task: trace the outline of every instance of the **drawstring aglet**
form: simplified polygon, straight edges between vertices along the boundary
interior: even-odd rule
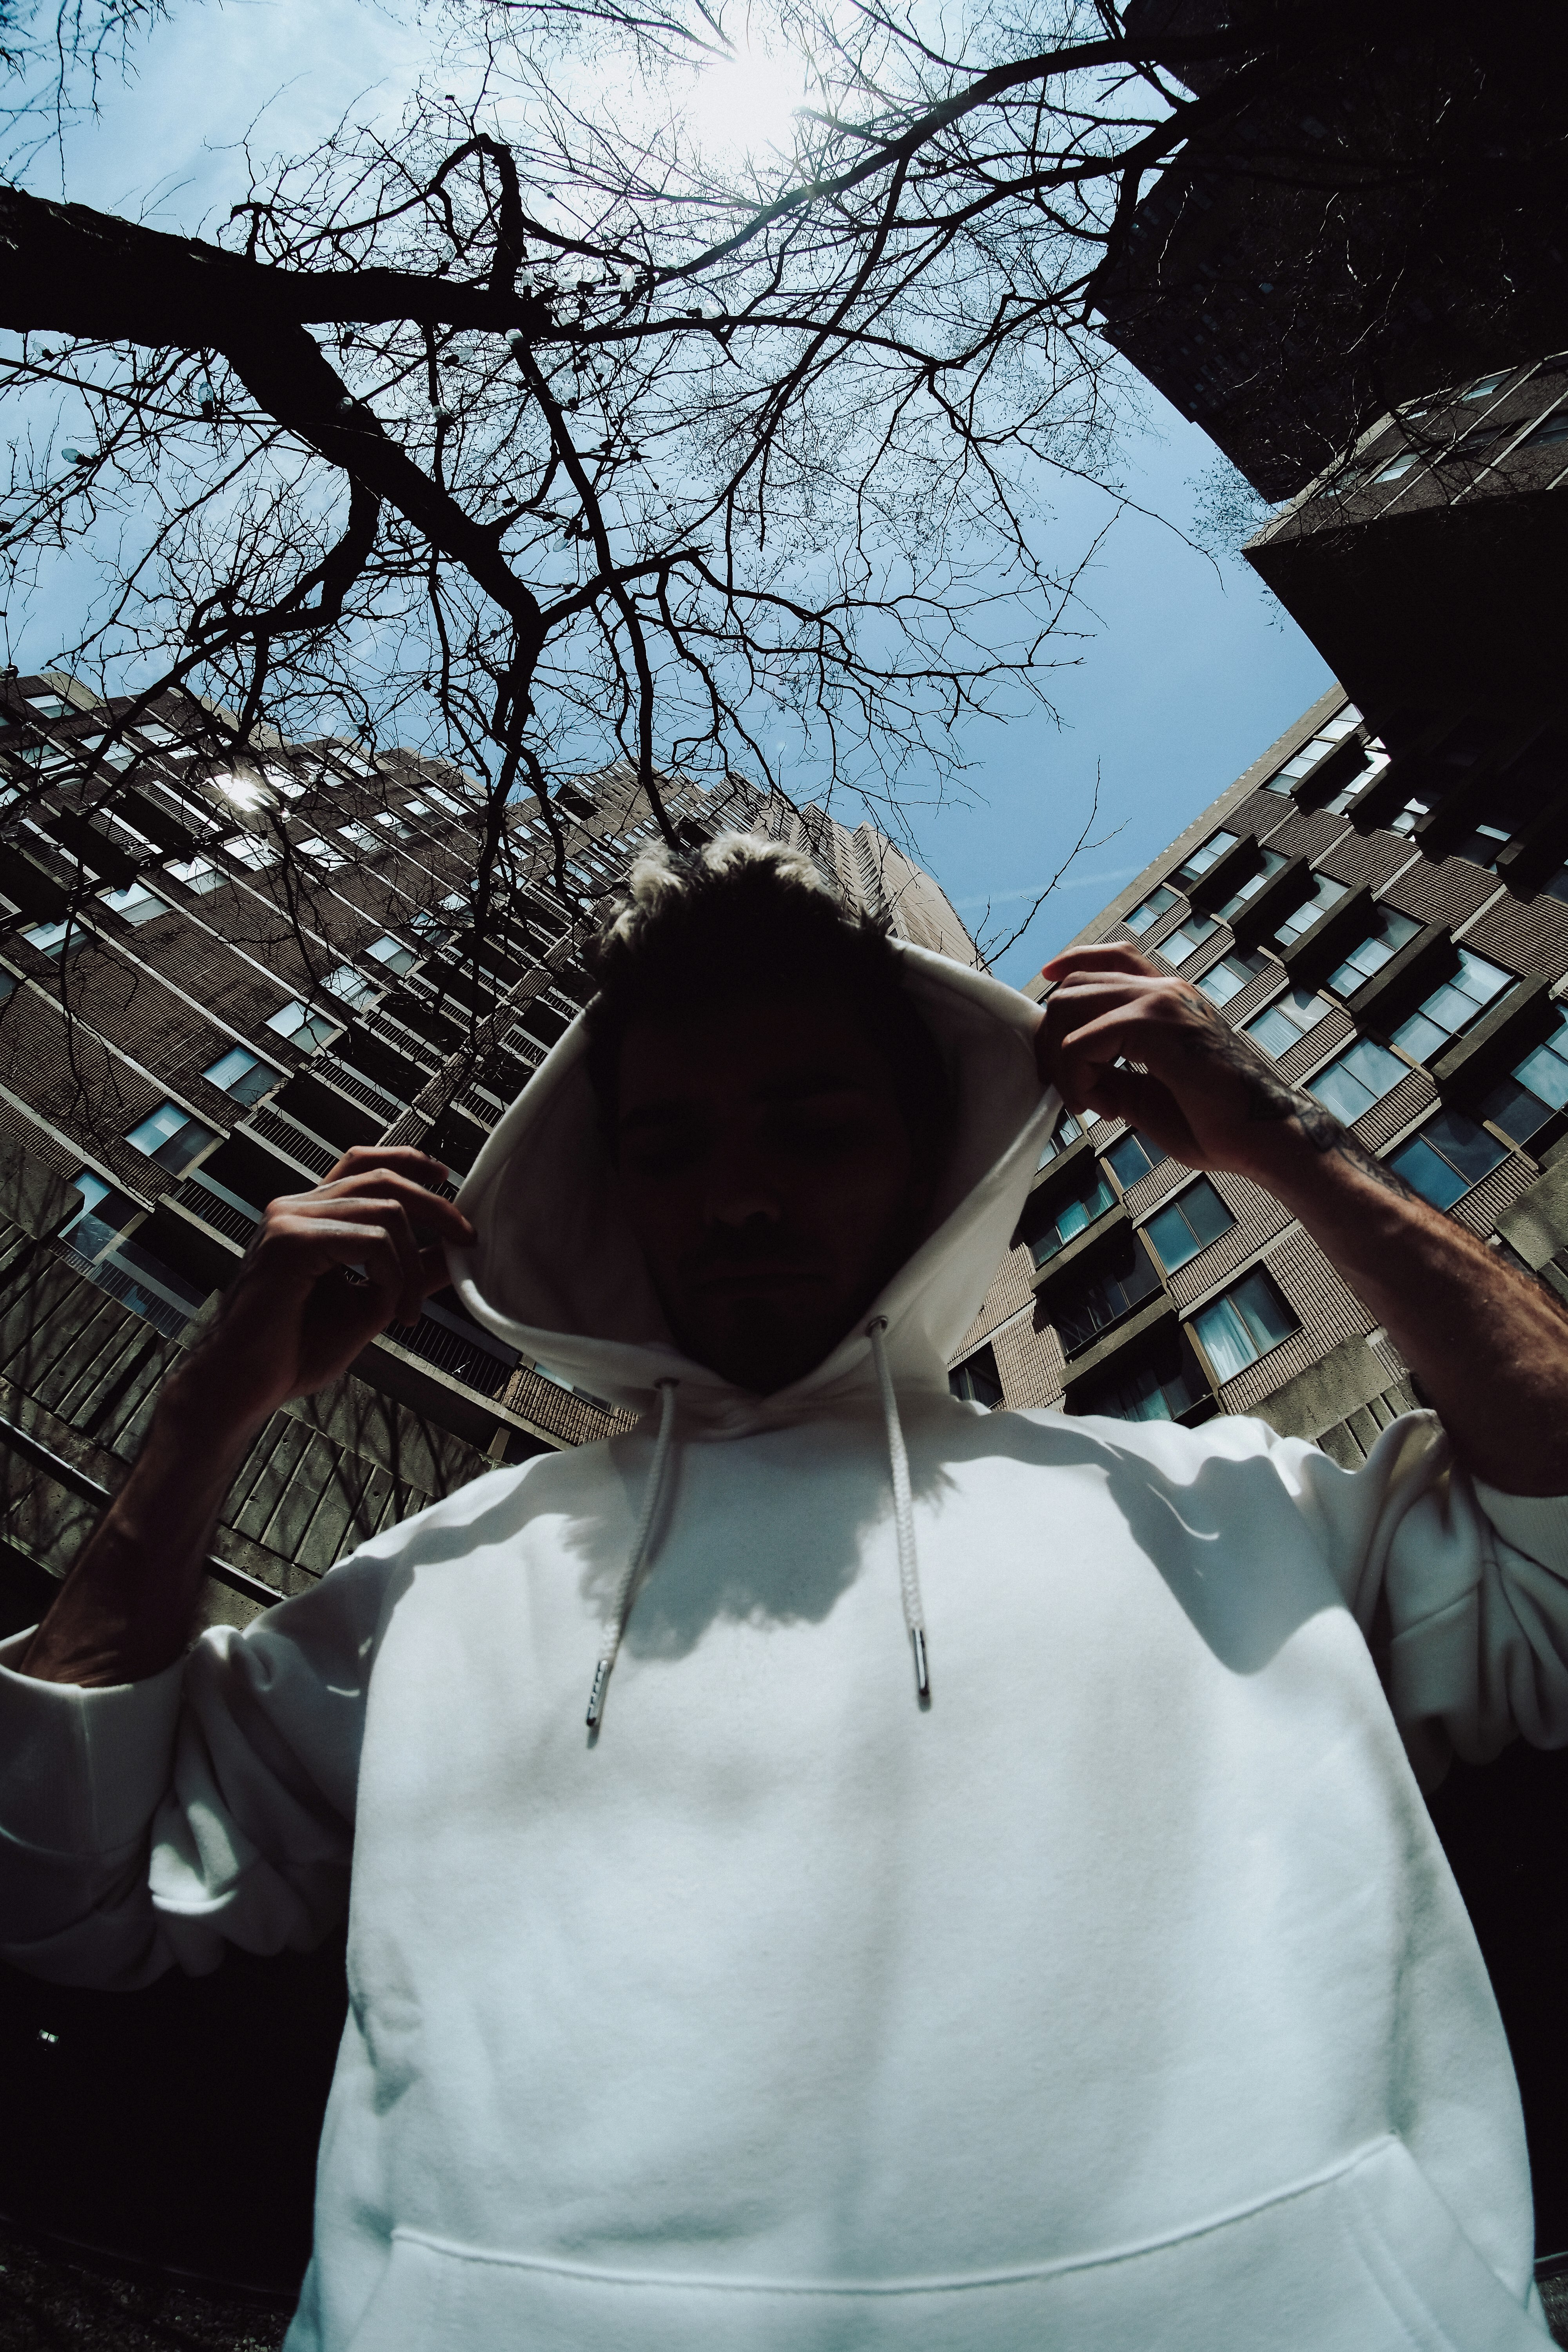
[[[922,1706],[929,1705],[931,1696],[925,1637],[923,1628],[910,1627],[910,1633],[913,1651],[918,1699]]]
[[[592,1731],[596,1731],[600,1724],[603,1698],[610,1670],[608,1662],[602,1659],[597,1665],[595,1675],[586,1714],[586,1726]]]

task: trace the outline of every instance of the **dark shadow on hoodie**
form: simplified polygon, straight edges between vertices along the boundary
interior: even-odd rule
[[[1151,1559],[1201,1640],[1229,1671],[1248,1675],[1263,1669],[1301,1624],[1343,1599],[1320,1541],[1265,1459],[1227,1460],[1205,1454],[1208,1432],[1191,1435],[1191,1475],[1174,1476],[1116,1439],[1118,1424],[999,1412],[984,1416],[921,1400],[906,1413],[906,1431],[917,1513],[951,1494],[952,1470],[981,1460],[1008,1461],[1040,1474],[1038,1536],[1042,1550],[1053,1541],[1053,1472],[1098,1474],[1137,1548]],[[698,1440],[707,1455],[745,1447],[745,1468],[716,1514],[710,1481],[700,1514],[692,1508],[688,1448],[678,1442],[626,1641],[636,1654],[674,1660],[689,1654],[717,1620],[782,1624],[824,1621],[864,1570],[867,1536],[879,1529],[891,1540],[891,1486],[880,1414],[858,1406],[821,1425],[826,1449],[857,1464],[858,1507],[829,1511],[797,1468],[770,1464],[770,1433],[733,1441]],[[586,1513],[569,1522],[562,1537],[583,1558],[582,1588],[592,1610],[607,1622],[625,1561],[627,1517],[635,1520],[652,1453],[647,1440],[617,1440],[604,1473],[620,1487],[626,1517],[616,1513],[614,1538],[605,1518]],[[1313,1475],[1331,1484],[1350,1475],[1323,1455]],[[781,1561],[777,1532],[787,1524],[796,1537]],[[559,1507],[546,1496],[547,1473],[535,1487],[539,1507]],[[1162,1432],[1186,1450],[1186,1433]]]

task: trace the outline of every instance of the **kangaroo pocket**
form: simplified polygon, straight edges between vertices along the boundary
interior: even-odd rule
[[[1312,2352],[1536,2352],[1550,2340],[1477,2253],[1401,2143],[1384,2139],[1331,2173],[1170,2239],[989,2275],[862,2283],[755,2280],[580,2264],[483,2250],[409,2230],[397,2231],[387,2268],[350,2352],[1255,2352],[1266,2343]]]

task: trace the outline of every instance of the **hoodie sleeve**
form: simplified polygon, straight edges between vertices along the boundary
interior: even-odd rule
[[[15,1671],[29,1635],[0,1643],[0,1955],[25,1970],[56,1981],[124,1990],[145,1985],[174,1964],[198,1974],[216,1967],[226,1940],[259,1953],[311,1947],[344,1910],[366,1684],[389,1561],[362,1555],[344,1562],[311,1591],[268,1612],[246,1629],[211,1628],[184,1659],[146,1682],[94,1689],[37,1681]]]
[[[1335,1577],[1364,1632],[1385,1658],[1389,1699],[1423,1779],[1439,1770],[1450,1751],[1471,1762],[1488,1761],[1517,1736],[1542,1748],[1568,1747],[1568,1499],[1513,1496],[1474,1480],[1455,1462],[1436,1416],[1426,1412],[1405,1415],[1382,1432],[1363,1466],[1348,1472],[1301,1441],[1273,1439],[1270,1451],[1298,1505],[1325,1546]]]

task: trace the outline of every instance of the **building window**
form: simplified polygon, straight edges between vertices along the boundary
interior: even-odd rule
[[[1280,1058],[1331,1010],[1326,1000],[1313,992],[1292,988],[1246,1025],[1244,1034],[1276,1059]]]
[[[1026,1203],[1023,1222],[1036,1268],[1046,1266],[1068,1243],[1115,1205],[1115,1195],[1097,1162],[1078,1192],[1043,1206]]]
[[[295,845],[298,854],[310,858],[329,873],[341,869],[348,861],[344,855],[320,836],[312,836]]]
[[[1066,1352],[1072,1355],[1089,1344],[1096,1337],[1162,1287],[1146,1250],[1134,1234],[1125,1232],[1120,1243],[1097,1255],[1093,1269],[1052,1306],[1051,1315]]]
[[[1370,784],[1373,778],[1390,764],[1389,755],[1382,742],[1374,739],[1367,745],[1367,756],[1363,766],[1322,803],[1325,814],[1344,814],[1354,798]]]
[[[203,1305],[203,1295],[124,1229],[139,1213],[138,1204],[110,1188],[90,1170],[79,1170],[72,1181],[86,1199],[86,1209],[64,1228],[59,1237],[75,1265],[98,1286],[169,1337],[176,1337]]]
[[[84,1207],[60,1231],[59,1239],[68,1239],[71,1246],[81,1257],[95,1257],[116,1242],[130,1221],[141,1213],[138,1203],[112,1188],[93,1171],[81,1168],[69,1181],[83,1196]]]
[[[282,1079],[284,1073],[247,1048],[235,1046],[202,1073],[205,1080],[244,1106],[251,1106]]]
[[[46,721],[58,721],[76,715],[74,706],[57,695],[41,695],[27,698],[29,708]]]
[[[1106,1151],[1105,1156],[1124,1192],[1129,1190],[1163,1162],[1168,1156],[1163,1149],[1133,1129],[1124,1135]]]
[[[400,976],[406,973],[419,959],[416,952],[394,937],[384,936],[370,943],[366,953],[395,974]]]
[[[1421,462],[1421,454],[1418,450],[1407,447],[1373,476],[1374,483],[1382,484],[1401,478]]]
[[[1521,1145],[1529,1145],[1552,1118],[1568,1108],[1568,1016],[1559,1011],[1555,1031],[1516,1065],[1510,1076],[1495,1085],[1478,1107],[1481,1115]]]
[[[1508,379],[1512,370],[1504,370],[1483,378],[1460,395],[1463,402],[1474,402],[1492,396]]]
[[[1124,926],[1139,935],[1150,928],[1177,902],[1177,892],[1162,884],[1143,900],[1122,918]]]
[[[101,891],[99,895],[101,903],[131,926],[139,926],[170,911],[168,907],[139,881],[122,888]]]
[[[1466,780],[1477,759],[1492,751],[1497,746],[1499,724],[1490,719],[1473,718],[1458,726],[1431,761],[1423,763],[1421,781],[1398,813],[1388,819],[1387,829],[1405,838],[1413,837],[1418,824]]]
[[[357,1009],[375,994],[375,984],[349,965],[344,963],[324,976],[321,982],[322,988],[350,1006]]]
[[[1288,861],[1283,853],[1264,847],[1260,852],[1259,867],[1233,892],[1216,910],[1222,919],[1228,920],[1278,873],[1283,869]]]
[[[1196,982],[1197,989],[1220,1006],[1229,1002],[1255,979],[1268,968],[1269,961],[1261,951],[1233,950],[1201,976]]]
[[[1037,1166],[1042,1168],[1067,1148],[1080,1138],[1084,1130],[1073,1115],[1063,1110],[1052,1133],[1041,1152]]]
[[[1342,995],[1350,995],[1385,965],[1401,948],[1415,936],[1420,927],[1412,918],[1380,903],[1373,908],[1369,933],[1329,976],[1327,984]]]
[[[1311,891],[1305,900],[1282,919],[1274,931],[1273,941],[1277,948],[1287,946],[1304,935],[1321,917],[1347,895],[1347,886],[1324,874],[1314,876]]]
[[[1393,1032],[1393,1042],[1415,1060],[1428,1064],[1447,1045],[1465,1032],[1514,982],[1512,975],[1467,950],[1459,949],[1459,972],[1441,985]]]
[[[1521,446],[1530,447],[1559,444],[1568,439],[1568,406],[1555,411],[1534,427],[1525,436]]]
[[[1217,1381],[1224,1383],[1279,1345],[1300,1328],[1299,1321],[1268,1273],[1258,1266],[1194,1315],[1192,1321]]]
[[[19,936],[38,954],[51,958],[75,953],[93,936],[78,919],[41,923],[25,927]]]
[[[322,1010],[310,1010],[302,1003],[296,1001],[285,1004],[279,1012],[268,1017],[266,1024],[279,1035],[295,1045],[301,1053],[311,1053],[342,1027],[340,1021]]]
[[[1196,880],[1227,851],[1235,846],[1240,837],[1230,832],[1222,829],[1194,848],[1174,871],[1173,880],[1183,888]]]
[[[224,851],[241,865],[253,871],[264,870],[278,862],[279,853],[273,845],[250,835],[240,835],[223,843]]]
[[[165,870],[172,878],[195,894],[206,896],[222,887],[227,877],[205,858],[198,856],[184,860],[170,860]]]
[[[1187,1342],[1178,1334],[1160,1336],[1152,1347],[1141,1346],[1131,1364],[1116,1363],[1104,1373],[1084,1382],[1067,1403],[1068,1412],[1134,1421],[1175,1420],[1201,1403],[1213,1407],[1213,1400]]]
[[[392,811],[384,811],[376,814],[374,822],[398,841],[410,837],[412,829],[400,814]]]
[[[1448,446],[1440,453],[1438,461],[1445,464],[1476,457],[1505,436],[1505,428],[1499,426],[1480,425],[1465,434],[1459,441]]]
[[[1454,1110],[1443,1109],[1425,1123],[1419,1131],[1388,1157],[1390,1165],[1411,1188],[1437,1208],[1447,1210],[1508,1157],[1505,1150],[1485,1128]]]
[[[356,821],[345,824],[338,828],[340,835],[350,843],[351,846],[371,852],[379,852],[386,845],[382,838],[366,824]]]
[[[183,1174],[217,1138],[216,1131],[174,1102],[166,1101],[126,1134],[128,1143],[175,1175]]]
[[[1283,766],[1268,780],[1266,789],[1288,796],[1295,782],[1309,772],[1328,752],[1360,723],[1362,713],[1353,706],[1346,706]]]
[[[1158,951],[1170,964],[1181,964],[1215,934],[1219,928],[1216,919],[1194,911],[1188,915],[1183,923],[1160,943]]]
[[[1360,1039],[1310,1081],[1310,1092],[1348,1127],[1384,1097],[1409,1072],[1409,1064],[1371,1039]]]
[[[973,1402],[990,1411],[1003,1402],[1003,1389],[998,1376],[993,1347],[987,1344],[949,1371],[950,1392],[960,1401]]]
[[[1177,1270],[1233,1225],[1236,1218],[1207,1176],[1200,1177],[1147,1219],[1142,1229],[1152,1244],[1167,1273]]]

